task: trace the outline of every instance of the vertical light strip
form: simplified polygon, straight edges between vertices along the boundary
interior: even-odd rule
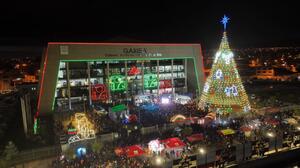
[[[144,95],[144,60],[142,60],[142,92]]]
[[[184,78],[185,82],[184,91],[185,92],[189,91],[187,89],[187,58],[185,58],[184,61],[184,74],[185,74]]]
[[[46,69],[48,58],[48,45],[45,52],[45,59],[43,65],[42,76],[40,86],[39,95],[37,107],[37,111],[34,117],[35,118],[37,118],[39,115],[40,109],[41,97],[43,93],[43,87],[44,77]]]
[[[172,91],[172,95],[174,99],[175,93],[174,81],[174,77],[173,70],[174,61],[172,58],[171,61],[171,77]]]
[[[70,73],[69,66],[69,62],[66,62],[66,68],[67,82],[67,88],[68,98],[69,110],[73,109],[72,108],[71,103],[71,95],[70,80]]]
[[[127,101],[128,99],[128,73],[127,75],[128,69],[127,71],[128,67],[127,68],[128,64],[127,66],[127,61],[126,59],[124,63],[125,65],[125,78],[127,82],[126,93],[126,102],[129,102]]]
[[[109,80],[110,76],[110,71],[109,73],[110,68],[109,65],[109,61],[105,61],[106,65],[107,65],[106,70],[107,68],[107,80],[106,80],[108,91],[108,100],[110,104],[111,101],[111,92]]]
[[[160,83],[159,70],[159,58],[157,61],[157,69],[156,67],[157,71],[157,77],[158,81],[157,92],[158,97],[159,95],[160,87]]]
[[[91,78],[90,71],[91,73],[90,66],[90,62],[87,62],[87,67],[88,81],[88,85],[89,99],[89,105],[91,106],[92,105],[91,92]]]

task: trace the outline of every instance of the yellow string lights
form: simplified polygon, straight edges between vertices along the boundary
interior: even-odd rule
[[[200,99],[199,106],[201,109],[205,109],[207,107],[215,111],[219,114],[224,114],[234,112],[238,112],[242,111],[246,112],[250,110],[250,106],[249,102],[248,97],[242,83],[241,79],[237,70],[235,61],[233,60],[234,55],[229,46],[227,38],[226,32],[224,32],[220,46],[216,54],[211,70],[210,74],[207,79]]]

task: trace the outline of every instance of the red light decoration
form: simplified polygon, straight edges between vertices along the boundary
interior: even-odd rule
[[[137,117],[135,114],[133,114],[129,116],[129,122],[132,122],[130,123],[135,122],[136,122],[138,118]]]
[[[128,75],[136,75],[141,73],[141,72],[136,66],[132,66],[128,72]]]
[[[92,91],[91,96],[93,101],[99,101],[97,100],[104,101],[108,100],[108,95],[107,86],[106,88],[105,84],[96,84],[92,86]]]
[[[77,130],[74,128],[70,128],[72,129],[68,129],[68,135],[76,135],[77,134]]]
[[[162,80],[161,79],[159,88],[162,89],[168,88],[172,88],[172,81],[170,80]]]

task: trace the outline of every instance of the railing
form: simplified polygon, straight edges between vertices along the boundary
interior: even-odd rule
[[[61,150],[60,146],[49,146],[51,147],[47,147],[36,149],[25,151],[23,151],[14,156],[9,160],[7,160],[7,166],[12,166],[24,163],[31,161],[37,160],[54,157],[58,156],[60,154]],[[5,158],[2,159],[5,160]]]
[[[267,108],[255,109],[253,108],[252,110],[257,113],[263,113],[268,111],[269,110],[275,109],[274,110],[274,111],[283,112],[292,110],[296,110],[300,109],[300,105],[288,105],[290,106],[286,106],[275,108],[271,107]]]

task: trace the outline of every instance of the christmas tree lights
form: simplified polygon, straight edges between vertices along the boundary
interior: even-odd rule
[[[234,60],[234,55],[229,46],[228,40],[227,39],[226,28],[229,18],[224,16],[221,22],[224,24],[224,30],[222,40],[218,50],[215,56],[213,64],[209,75],[204,86],[202,94],[200,98],[199,107],[202,109],[206,109],[208,107],[219,114],[225,114],[233,112],[238,112],[242,111],[246,112],[250,110],[249,100],[236,67],[236,64]]]

